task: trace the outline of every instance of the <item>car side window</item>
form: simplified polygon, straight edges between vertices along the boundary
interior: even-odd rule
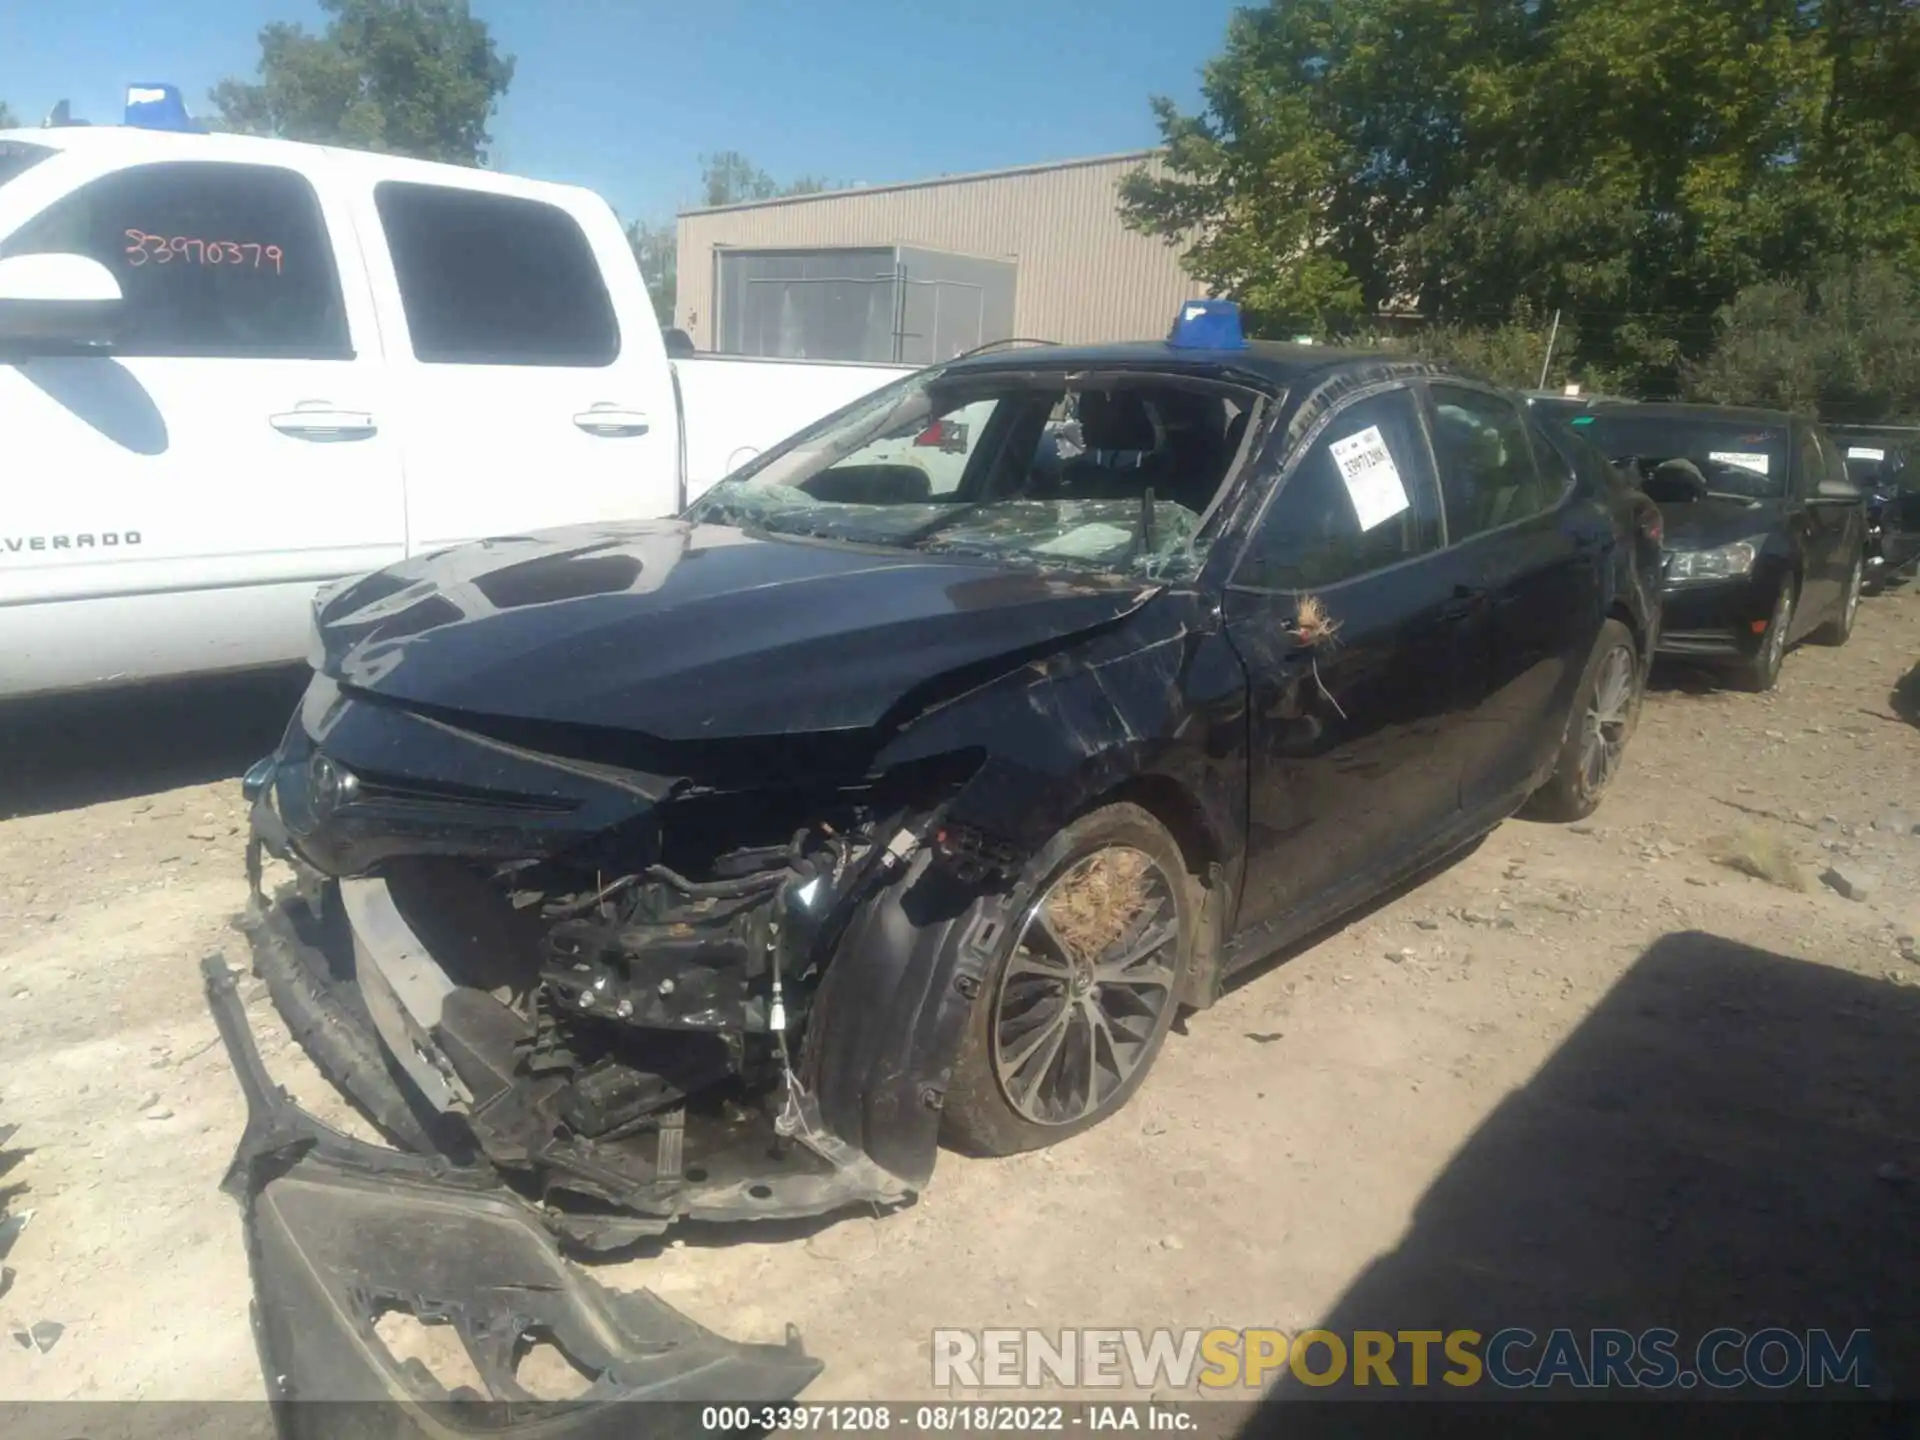
[[[1562,498],[1568,478],[1564,466],[1543,466],[1536,462],[1519,406],[1500,395],[1463,386],[1435,383],[1429,386],[1434,447],[1445,506],[1449,539],[1454,543],[1549,510]]]
[[[82,254],[107,266],[121,287],[125,305],[112,353],[124,356],[345,359],[353,355],[335,258],[317,198],[304,176],[280,167],[209,162],[168,162],[135,166],[95,179],[56,201],[0,244],[0,257],[52,253]]]
[[[1234,584],[1273,590],[1301,590],[1322,587],[1391,566],[1440,548],[1440,525],[1433,471],[1414,396],[1402,387],[1362,398],[1334,414],[1269,500],[1235,572]]]
[[[1794,497],[1804,499],[1814,494],[1824,471],[1824,460],[1817,434],[1811,426],[1798,426],[1795,433],[1793,469],[1789,492]]]
[[[1833,481],[1843,486],[1849,483],[1843,452],[1831,435],[1817,429],[1810,432],[1814,437],[1821,456],[1821,467],[1810,483],[1808,493],[1815,493],[1822,480]]]
[[[375,204],[393,259],[415,358],[425,363],[602,368],[617,359],[620,343],[618,324],[600,267],[580,226],[563,208],[543,202],[456,187],[389,181],[375,186]]]

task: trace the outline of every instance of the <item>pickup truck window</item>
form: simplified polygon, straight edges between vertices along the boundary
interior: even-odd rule
[[[314,193],[303,176],[279,167],[198,162],[169,162],[134,166],[90,181],[30,219],[0,246],[0,257],[47,253],[83,254],[107,266],[118,280],[127,304],[112,353],[128,356],[342,359],[353,356],[332,247]]]
[[[570,214],[551,204],[467,189],[391,181],[375,186],[375,202],[395,267],[415,358],[425,363],[582,367],[605,367],[617,358],[621,341],[611,299],[588,240]]]

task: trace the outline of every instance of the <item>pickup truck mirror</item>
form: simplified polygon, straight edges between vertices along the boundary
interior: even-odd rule
[[[1864,503],[1864,491],[1850,480],[1842,480],[1835,477],[1823,477],[1817,483],[1813,498],[1817,502],[1836,504]]]
[[[88,257],[72,254],[30,254],[0,260],[0,343],[40,342],[95,344],[110,342],[117,330],[124,301],[119,283],[107,267]]]

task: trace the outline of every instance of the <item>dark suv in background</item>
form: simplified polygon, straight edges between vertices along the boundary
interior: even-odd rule
[[[1838,646],[1851,634],[1867,570],[1867,518],[1864,492],[1849,476],[1840,444],[1809,418],[1777,411],[1663,403],[1599,405],[1566,421],[1629,474],[1661,508],[1665,517],[1664,616],[1660,652],[1725,667],[1752,690],[1772,689],[1788,647],[1804,638]]]
[[[1867,589],[1874,592],[1897,580],[1911,576],[1920,560],[1920,427],[1862,426],[1834,425],[1829,431],[1844,448],[1847,473],[1863,488],[1867,510]]]

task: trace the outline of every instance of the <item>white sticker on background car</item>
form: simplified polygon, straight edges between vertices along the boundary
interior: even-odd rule
[[[1342,477],[1362,530],[1370,530],[1410,508],[1411,502],[1402,480],[1377,426],[1370,426],[1355,434],[1330,443],[1329,451]]]
[[[1769,457],[1764,453],[1742,452],[1725,452],[1715,451],[1710,453],[1708,458],[1712,461],[1749,470],[1766,476],[1770,469]]]
[[[1885,451],[1879,448],[1857,447],[1850,447],[1846,453],[1846,458],[1867,460],[1876,462],[1885,460]]]

